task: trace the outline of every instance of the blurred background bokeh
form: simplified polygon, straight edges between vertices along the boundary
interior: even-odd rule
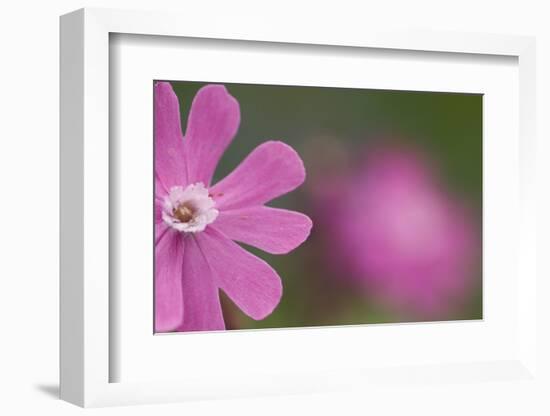
[[[222,293],[222,302],[226,324],[229,329],[239,329],[476,319],[482,319],[481,221],[482,217],[482,95],[467,94],[236,84],[223,83],[241,105],[241,123],[237,136],[224,155],[216,172],[214,182],[222,178],[237,166],[256,146],[269,139],[282,140],[296,149],[304,161],[307,175],[305,183],[295,191],[274,201],[270,205],[304,212],[313,219],[312,236],[301,246],[286,256],[270,255],[250,247],[245,247],[272,265],[282,277],[284,290],[281,303],[270,316],[261,321],[254,321],[241,312]],[[185,130],[190,104],[198,89],[207,83],[170,81],[180,101],[182,126]]]

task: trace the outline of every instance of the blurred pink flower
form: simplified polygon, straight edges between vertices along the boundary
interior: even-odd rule
[[[462,299],[471,282],[471,269],[475,260],[477,243],[475,225],[463,206],[442,190],[425,160],[416,153],[397,147],[380,147],[370,150],[360,165],[340,175],[331,175],[320,181],[321,185],[316,194],[316,222],[321,233],[325,235],[330,257],[341,274],[348,275],[356,282],[383,301],[391,303],[398,310],[427,317],[450,310]]]
[[[299,156],[291,147],[279,141],[268,141],[259,146],[231,173],[215,185],[209,185],[217,163],[237,132],[240,121],[239,103],[220,85],[208,85],[199,90],[192,103],[185,136],[182,135],[178,100],[169,82],[157,82],[154,88],[155,136],[155,332],[211,330],[225,329],[219,296],[219,289],[223,290],[243,312],[254,319],[262,319],[271,313],[280,301],[282,290],[281,278],[267,263],[246,251],[233,241],[238,241],[274,254],[288,253],[305,241],[311,229],[311,220],[302,213],[267,207],[265,203],[298,187],[305,180],[305,169]]]

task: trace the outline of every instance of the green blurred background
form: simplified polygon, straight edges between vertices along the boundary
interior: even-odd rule
[[[234,169],[256,146],[269,139],[281,140],[295,148],[304,160],[308,177],[304,186],[268,204],[308,213],[308,181],[317,168],[318,159],[330,159],[334,154],[333,142],[339,142],[349,151],[362,148],[371,141],[396,137],[429,155],[438,167],[438,173],[450,191],[466,202],[477,218],[481,239],[482,195],[482,95],[474,94],[353,89],[223,83],[240,104],[241,122],[237,135],[220,162],[213,183],[222,178]],[[301,246],[289,254],[281,256],[270,255],[250,247],[246,248],[267,261],[282,277],[284,289],[281,303],[270,316],[261,321],[254,321],[243,314],[222,293],[222,302],[226,324],[229,329],[242,329],[399,322],[417,320],[414,316],[396,312],[374,298],[349,286],[338,284],[339,276],[335,276],[323,265],[323,254],[319,248],[319,239],[314,226],[311,237]],[[481,254],[475,277],[476,283],[461,309],[451,315],[431,316],[428,320],[481,319],[482,312]],[[197,91],[207,83],[197,82],[170,81],[180,103],[182,126],[184,134],[191,102]]]

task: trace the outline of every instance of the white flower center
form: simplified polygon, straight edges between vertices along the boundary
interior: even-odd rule
[[[167,197],[165,197],[162,216],[163,220],[171,227],[179,231],[189,233],[201,232],[211,223],[217,218],[219,211],[214,208],[215,202],[209,195],[208,191],[203,183],[195,183],[187,186],[185,189],[179,186],[172,187]]]

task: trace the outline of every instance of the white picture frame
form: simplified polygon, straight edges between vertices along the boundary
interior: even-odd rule
[[[429,383],[461,380],[476,383],[485,380],[498,380],[539,382],[536,357],[537,338],[536,333],[536,227],[534,187],[535,99],[535,39],[528,37],[480,34],[385,31],[359,28],[334,31],[313,25],[306,33],[299,27],[288,26],[283,29],[274,24],[243,19],[238,26],[224,20],[185,19],[177,14],[97,9],[83,9],[61,17],[61,379],[61,398],[81,406],[99,406],[177,401],[193,399],[320,391],[365,386],[396,385],[414,382]],[[110,216],[110,173],[117,169],[109,151],[110,123],[110,36],[118,34],[276,43],[283,46],[295,44],[339,48],[418,51],[454,54],[507,56],[517,59],[519,92],[519,151],[518,168],[512,172],[518,184],[518,214],[513,220],[517,229],[517,247],[514,253],[518,289],[516,293],[514,315],[517,327],[512,340],[515,347],[495,355],[495,360],[486,359],[454,362],[443,354],[437,364],[413,357],[409,361],[376,367],[371,364],[356,367],[332,365],[310,371],[281,368],[278,373],[268,372],[252,382],[246,379],[246,369],[241,377],[220,374],[216,382],[197,374],[172,381],[151,376],[147,381],[113,381],[113,368],[121,358],[112,349],[111,321],[114,309],[110,274],[112,266],[109,249],[112,222]],[[346,334],[341,332],[336,336],[353,336],[360,328],[346,328]],[[421,327],[409,326],[406,331],[414,335]],[[461,330],[458,324],[448,328],[448,334]],[[382,329],[370,336],[383,340]],[[330,337],[331,328],[319,335]],[[305,330],[292,330],[295,337]],[[285,337],[285,331],[272,336]],[[172,337],[162,337],[167,343]]]

